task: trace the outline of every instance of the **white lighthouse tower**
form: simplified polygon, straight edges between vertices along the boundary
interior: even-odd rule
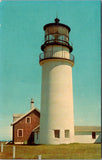
[[[74,141],[74,128],[73,107],[73,98],[72,77],[72,68],[74,65],[74,57],[71,53],[73,49],[71,45],[69,43],[69,37],[70,27],[64,24],[60,23],[58,18],[56,18],[54,23],[50,23],[45,25],[44,27],[45,35],[45,41],[41,48],[43,52],[40,56],[39,62],[42,67],[42,82],[41,103],[41,107],[40,128],[40,144],[61,144],[66,143],[66,144],[75,142]]]

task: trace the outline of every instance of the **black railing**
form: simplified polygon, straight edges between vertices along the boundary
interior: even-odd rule
[[[63,45],[69,48],[70,52],[74,51],[73,50],[73,45],[72,47],[69,43],[69,41],[61,39],[53,39],[55,38],[51,39],[45,40],[44,44],[41,46],[42,51],[44,51],[44,48],[49,45],[56,44]]]
[[[39,62],[45,59],[47,59],[52,58],[50,59],[54,58],[58,58],[65,59],[72,61],[74,64],[74,56],[71,54],[70,53],[68,58],[66,55],[68,53],[60,52],[56,53],[58,52],[54,53],[50,51],[49,52],[41,53],[39,56]]]
[[[48,43],[56,42],[54,43],[60,42],[61,44],[65,44],[69,45],[69,42],[67,40],[59,39],[50,39],[45,41],[46,45]]]

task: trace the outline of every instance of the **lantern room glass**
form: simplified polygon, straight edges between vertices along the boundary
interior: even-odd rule
[[[58,42],[56,41],[63,42],[67,42],[68,44],[69,38],[69,32],[67,28],[62,26],[58,26],[54,25],[56,26],[50,26],[46,28],[45,33],[45,42],[51,42],[49,41],[54,42]]]

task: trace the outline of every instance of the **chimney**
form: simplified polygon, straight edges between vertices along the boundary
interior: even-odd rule
[[[35,99],[31,98],[31,109],[35,108],[34,107],[34,100]]]

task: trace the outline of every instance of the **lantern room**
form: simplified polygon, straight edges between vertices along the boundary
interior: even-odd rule
[[[44,51],[45,47],[49,45],[52,45],[57,44],[62,45],[68,47],[70,52],[72,52],[73,48],[72,47],[69,43],[69,37],[70,27],[64,24],[58,22],[60,21],[57,17],[55,20],[55,23],[51,23],[47,24],[44,26],[45,36],[45,41],[43,45],[41,47],[42,51]]]

